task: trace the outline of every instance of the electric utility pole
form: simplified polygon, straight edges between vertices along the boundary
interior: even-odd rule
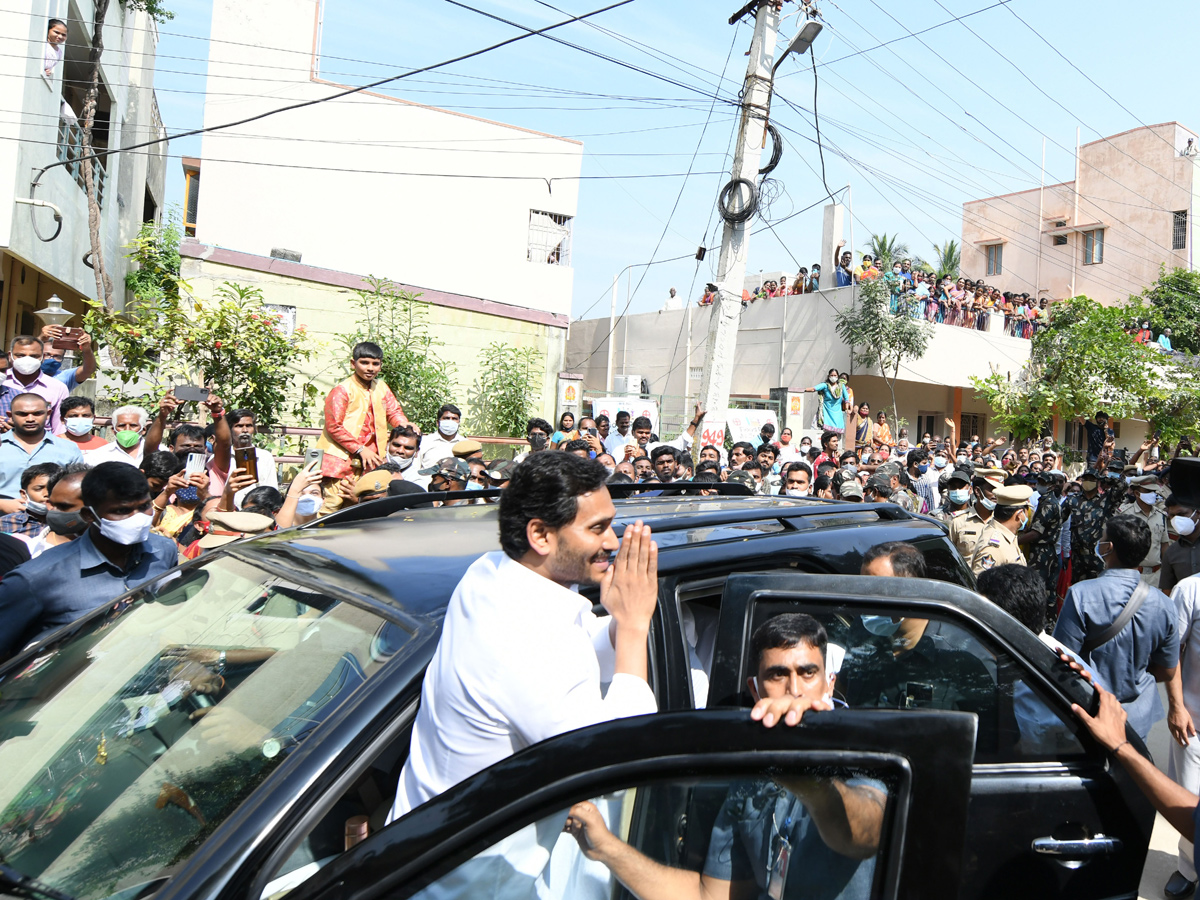
[[[731,385],[748,251],[749,227],[754,219],[751,214],[742,221],[731,221],[726,217],[716,280],[718,294],[711,311],[705,368],[701,388],[702,408],[708,411],[704,429],[715,439],[718,428],[723,435]],[[724,191],[727,212],[735,216],[757,202],[757,179],[769,113],[773,68],[780,12],[773,0],[761,0],[758,6],[743,94],[739,132],[731,172],[731,186]]]

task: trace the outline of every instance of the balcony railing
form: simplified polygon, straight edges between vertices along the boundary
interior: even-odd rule
[[[67,163],[65,167],[81,189],[86,190],[82,164],[80,160],[84,155],[82,144],[82,129],[77,121],[70,121],[66,119],[60,119],[59,123],[57,145],[57,157],[60,162]],[[96,190],[97,204],[103,206],[106,171],[100,159],[92,159],[93,178]]]

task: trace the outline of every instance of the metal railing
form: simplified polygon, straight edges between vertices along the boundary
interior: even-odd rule
[[[82,129],[78,122],[60,118],[57,141],[57,159],[66,164],[65,168],[81,189],[86,190],[82,164],[79,160],[85,155],[82,144]],[[96,190],[97,203],[102,207],[106,180],[105,167],[100,159],[92,159],[93,178]]]

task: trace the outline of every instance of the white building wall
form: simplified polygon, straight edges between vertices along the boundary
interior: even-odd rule
[[[304,263],[342,271],[376,274],[412,284],[559,314],[570,312],[572,269],[527,261],[530,210],[575,216],[583,146],[579,143],[365,92],[204,136],[197,240],[265,256],[277,247],[300,252]],[[313,79],[311,63],[316,41],[318,0],[214,0],[204,125],[209,128],[297,101],[328,97],[340,88]],[[418,173],[468,177],[418,177],[396,173]],[[242,45],[259,41],[275,49]],[[402,80],[390,89],[403,94]]]

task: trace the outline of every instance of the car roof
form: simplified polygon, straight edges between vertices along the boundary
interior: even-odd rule
[[[498,506],[491,504],[396,511],[382,517],[293,529],[227,545],[224,551],[286,576],[289,572],[370,598],[404,617],[441,619],[454,586],[472,562],[484,554],[499,549]],[[784,497],[641,497],[615,501],[617,533],[638,519],[650,525],[660,548],[660,568],[669,569],[675,551],[738,541],[738,555],[753,555],[746,543],[758,537],[849,528],[856,532],[869,525],[899,525],[915,539],[923,534],[943,535],[940,523],[909,514],[893,504],[847,503]]]

